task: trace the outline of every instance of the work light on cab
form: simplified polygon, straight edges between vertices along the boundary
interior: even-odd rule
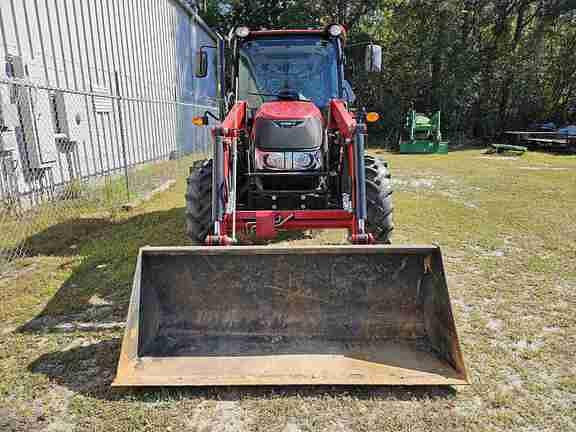
[[[328,33],[333,37],[337,37],[341,36],[344,32],[344,30],[343,26],[337,24],[333,24],[328,27]]]
[[[244,38],[248,37],[250,33],[250,29],[248,27],[244,26],[240,26],[235,29],[235,35],[240,38]]]

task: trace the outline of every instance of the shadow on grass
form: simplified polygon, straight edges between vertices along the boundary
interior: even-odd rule
[[[113,223],[110,219],[104,218],[78,218],[51,226],[42,231],[31,236],[24,241],[23,245],[29,257],[40,256],[73,256],[77,254],[77,248],[79,244],[84,242],[108,227]]]
[[[63,271],[70,267],[71,274],[36,317],[19,328],[20,332],[70,331],[75,329],[82,330],[109,328],[111,323],[121,324],[124,320],[127,312],[131,289],[133,273],[139,248],[145,246],[177,246],[186,244],[183,222],[183,208],[174,209],[137,215],[131,218],[117,222],[107,219],[82,219],[69,221],[49,228],[33,236],[27,240],[35,254],[44,255],[70,257],[70,261],[64,265]]]
[[[54,352],[42,355],[27,367],[31,372],[44,374],[59,385],[86,396],[106,400],[128,400],[138,402],[156,402],[160,399],[171,400],[194,399],[212,399],[222,401],[237,401],[247,398],[269,399],[295,396],[308,397],[328,396],[341,397],[347,395],[360,399],[387,399],[401,401],[439,399],[446,399],[455,397],[457,393],[453,387],[445,386],[421,386],[417,387],[397,386],[352,386],[348,385],[334,386],[258,386],[188,387],[150,388],[112,388],[111,386],[116,370],[116,363],[119,355],[121,342],[118,337],[85,346],[81,346],[64,351]]]

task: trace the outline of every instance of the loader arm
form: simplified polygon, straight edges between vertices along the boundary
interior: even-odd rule
[[[229,207],[229,201],[235,204],[236,198],[237,149],[240,133],[246,126],[247,102],[240,101],[234,105],[220,126],[214,128],[213,133],[214,137],[213,160],[214,168],[212,182],[212,233],[205,238],[208,245],[229,245],[235,242],[235,229],[236,221],[235,206]],[[233,224],[232,237],[229,237],[226,222],[231,216]]]
[[[329,119],[331,128],[337,130],[344,141],[349,170],[348,174],[352,180],[353,185],[352,204],[355,215],[351,231],[350,237],[352,244],[369,244],[374,243],[374,239],[372,235],[366,232],[367,207],[366,198],[365,171],[364,153],[365,149],[365,143],[367,132],[364,110],[358,111],[355,118],[348,110],[343,101],[339,100],[332,100],[329,106],[330,114]]]
[[[239,132],[245,129],[246,125],[247,108],[247,104],[245,101],[241,101],[234,104],[232,108],[225,118],[220,127],[223,131],[223,135],[228,138],[233,138],[237,137]]]
[[[330,111],[330,128],[333,129],[338,130],[342,137],[346,139],[352,139],[356,130],[357,122],[341,100],[332,100],[329,107]]]
[[[275,237],[277,228],[288,230],[300,230],[306,227],[313,228],[347,229],[352,244],[370,244],[375,242],[373,236],[366,232],[366,223],[367,213],[365,181],[364,148],[366,133],[365,114],[360,112],[353,116],[342,100],[335,99],[330,101],[327,127],[338,132],[343,139],[344,145],[344,157],[348,158],[348,172],[343,174],[351,178],[353,187],[352,194],[352,212],[343,209],[325,210],[285,211],[236,211],[235,204],[237,183],[236,179],[237,161],[236,154],[241,130],[246,130],[248,104],[244,101],[236,102],[220,126],[214,129],[215,141],[213,159],[214,163],[212,205],[212,218],[213,230],[206,240],[207,245],[229,245],[235,243],[237,227],[245,231],[253,229],[259,239],[270,239]]]

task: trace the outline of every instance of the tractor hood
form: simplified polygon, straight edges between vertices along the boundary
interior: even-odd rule
[[[261,149],[278,150],[314,149],[321,147],[323,140],[323,118],[321,112],[313,103],[305,101],[276,101],[263,103],[255,117],[252,137],[256,146]]]
[[[304,101],[274,101],[263,103],[256,115],[256,119],[262,118],[272,120],[305,120],[311,118],[315,118],[322,119],[322,115],[319,109],[312,102]]]

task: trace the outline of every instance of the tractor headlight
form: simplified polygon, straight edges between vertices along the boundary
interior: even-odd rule
[[[292,168],[295,170],[308,170],[317,169],[321,168],[321,150],[306,152],[296,152],[292,153]]]
[[[285,169],[286,162],[285,159],[285,154],[281,152],[271,152],[263,155],[264,168],[276,169],[281,170]]]
[[[272,169],[273,170],[285,170],[285,153],[281,152],[267,152],[256,149],[256,168],[260,170]]]
[[[281,170],[288,171],[292,170],[296,171],[317,170],[322,167],[322,155],[321,150],[296,152],[267,152],[256,149],[256,169],[261,170]]]
[[[328,27],[328,33],[333,37],[337,37],[341,36],[344,32],[344,28],[341,25],[337,24],[333,24]]]

